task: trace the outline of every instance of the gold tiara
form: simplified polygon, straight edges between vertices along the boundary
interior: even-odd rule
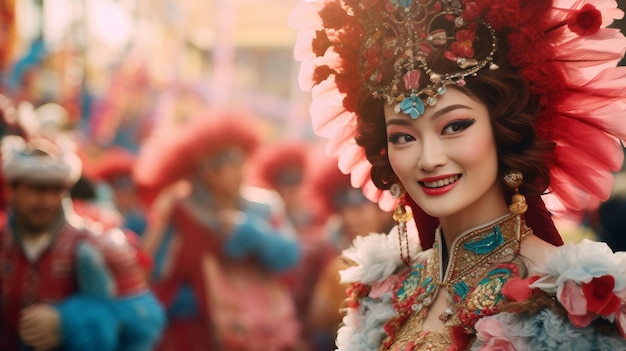
[[[493,70],[499,68],[492,61],[497,48],[496,34],[491,24],[476,16],[470,16],[462,9],[461,1],[429,1],[393,0],[386,3],[381,11],[373,11],[363,8],[363,28],[367,29],[361,50],[361,75],[367,88],[375,98],[383,98],[390,104],[395,104],[395,113],[404,113],[415,119],[424,113],[425,106],[431,106],[436,104],[438,96],[446,93],[446,86],[452,84],[459,86],[465,86],[465,77],[473,75],[486,66]],[[456,63],[457,70],[450,72],[439,72],[429,68],[428,57],[435,51],[443,51],[443,59]],[[490,40],[490,48],[484,57],[475,57],[474,43],[480,40]],[[487,30],[481,33],[489,33],[490,38],[477,38],[477,30],[480,26]],[[383,72],[387,66],[393,67],[393,72]],[[384,79],[386,74],[392,79]],[[422,74],[428,79],[423,81]]]
[[[395,104],[395,111],[405,113],[415,119],[424,113],[425,107],[436,104],[438,96],[445,93],[447,85],[465,86],[465,77],[474,75],[486,66],[493,71],[499,68],[493,61],[498,45],[496,30],[519,21],[519,5],[516,0],[491,2],[484,0],[470,1],[446,0],[347,0],[340,3],[329,3],[319,13],[326,31],[318,32],[313,42],[313,50],[320,55],[331,45],[343,59],[342,67],[333,71],[323,68],[316,72],[321,81],[328,74],[337,74],[337,79],[341,81],[342,75],[352,77],[356,74],[375,98],[385,99],[389,104]],[[438,60],[444,60],[452,63],[452,67],[443,71],[437,71],[429,66],[435,52]],[[475,43],[480,43],[481,50],[475,50]],[[354,59],[357,64],[350,62],[345,58]],[[343,90],[355,88],[350,86]]]

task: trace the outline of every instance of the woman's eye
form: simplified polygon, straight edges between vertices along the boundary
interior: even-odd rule
[[[475,119],[469,119],[467,120],[457,120],[452,122],[447,125],[446,125],[441,134],[443,135],[456,134],[466,129],[475,123]]]
[[[388,142],[392,144],[405,144],[411,141],[415,141],[415,138],[410,135],[402,133],[395,133],[397,134],[393,134],[388,137]]]

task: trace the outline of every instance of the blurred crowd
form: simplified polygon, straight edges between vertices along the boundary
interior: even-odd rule
[[[0,247],[2,314],[9,303],[17,308],[0,319],[0,349],[78,350],[97,345],[97,350],[332,350],[348,286],[339,284],[339,271],[349,265],[340,255],[356,236],[374,232],[388,232],[393,225],[392,217],[366,198],[337,167],[337,161],[327,157],[318,143],[300,138],[264,139],[257,119],[250,110],[202,107],[182,118],[166,119],[155,125],[135,150],[121,146],[93,148],[69,118],[69,113],[61,105],[50,103],[37,107],[2,96],[2,174],[4,183]],[[54,282],[57,256],[70,256],[67,269],[77,275],[75,284],[51,296],[44,293]],[[130,316],[103,318],[99,305],[131,301],[141,292],[145,298],[128,310],[138,312]],[[25,332],[25,311],[35,311],[36,305],[49,313],[31,323],[47,333],[32,335]],[[93,240],[94,257],[82,258],[82,240]],[[3,267],[22,255],[28,271]],[[146,332],[125,331],[125,320],[144,326]],[[35,294],[8,287],[8,283],[33,286]],[[121,331],[106,338],[93,330],[104,328]],[[62,237],[73,235],[72,245],[61,245]],[[92,316],[82,317],[83,311],[94,311]],[[89,322],[98,318],[103,324]],[[14,244],[6,245],[9,236]]]

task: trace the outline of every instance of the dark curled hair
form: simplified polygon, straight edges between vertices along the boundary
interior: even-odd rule
[[[473,98],[485,104],[489,112],[498,152],[499,168],[499,175],[505,194],[510,191],[502,181],[503,175],[510,170],[520,171],[524,177],[524,183],[520,188],[521,193],[527,195],[538,195],[544,193],[549,183],[549,164],[554,146],[552,142],[539,139],[535,132],[535,119],[540,110],[539,97],[531,94],[528,84],[517,74],[514,68],[509,66],[505,56],[508,51],[501,40],[494,62],[501,68],[495,70],[483,69],[475,76],[466,77],[466,86],[459,89]],[[384,113],[384,100],[374,99],[369,92],[362,89],[359,98],[357,110],[358,120],[358,134],[356,138],[357,144],[363,148],[368,159],[372,166],[371,177],[375,185],[382,190],[388,189],[397,179],[390,165],[387,153],[387,140]],[[456,69],[455,64],[443,58],[441,53],[436,53],[429,56],[429,65],[435,72],[450,72]],[[422,74],[422,86],[428,84],[426,75]]]

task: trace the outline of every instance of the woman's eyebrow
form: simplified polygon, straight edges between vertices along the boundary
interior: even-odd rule
[[[450,105],[438,110],[430,116],[430,120],[434,120],[448,113],[457,109],[467,109],[472,110],[473,108],[469,106],[461,104],[453,104],[455,105]],[[386,126],[395,125],[407,126],[411,126],[413,121],[406,118],[393,118],[386,121]]]
[[[430,116],[431,121],[432,120],[436,119],[445,114],[457,109],[468,109],[472,110],[474,108],[465,105],[459,104],[453,104],[455,105],[450,105],[438,110]]]

